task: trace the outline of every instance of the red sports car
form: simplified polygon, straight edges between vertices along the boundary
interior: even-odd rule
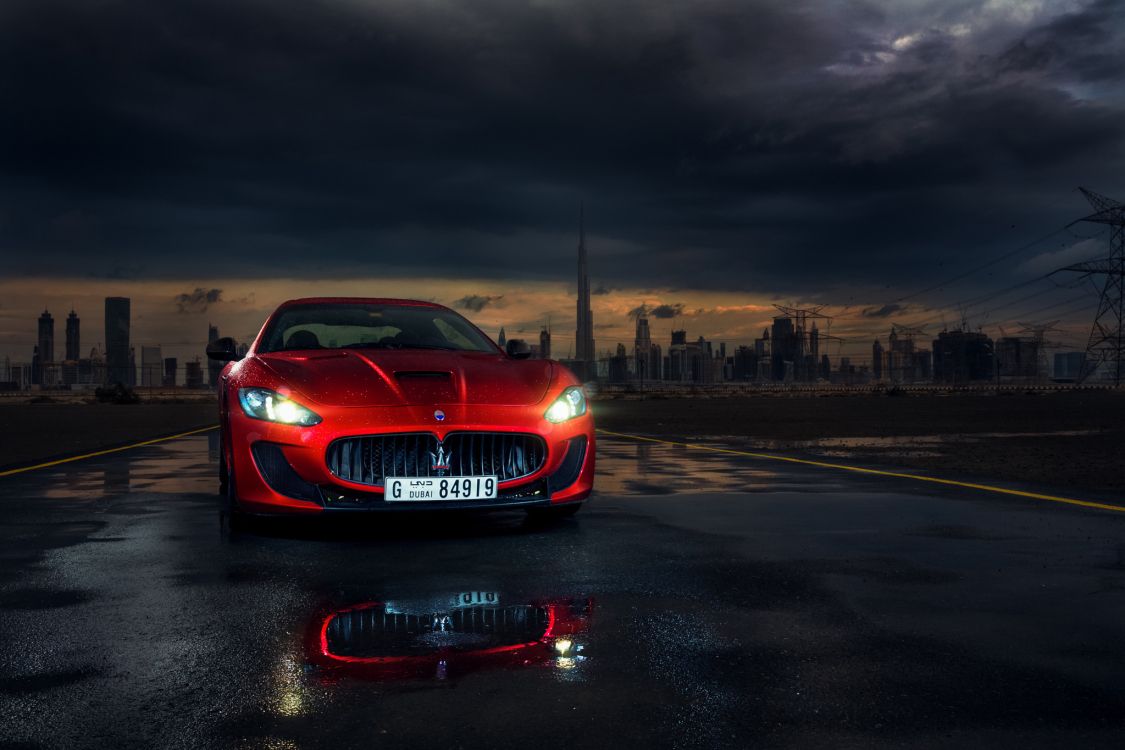
[[[207,346],[208,357],[227,361],[218,383],[221,429],[220,482],[231,513],[314,514],[329,512],[523,508],[535,514],[558,516],[574,514],[592,490],[595,460],[594,425],[581,383],[557,361],[530,359],[531,349],[523,340],[509,340],[506,352],[462,316],[440,305],[418,301],[359,298],[318,298],[287,301],[272,314],[243,358],[231,338],[218,339]]]

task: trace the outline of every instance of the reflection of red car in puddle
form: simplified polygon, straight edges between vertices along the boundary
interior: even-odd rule
[[[587,632],[593,604],[592,600],[555,600],[523,604],[501,604],[496,593],[472,592],[443,600],[370,602],[336,610],[316,618],[305,642],[308,661],[323,670],[323,677],[345,676],[369,679],[397,679],[427,677],[442,679],[484,669],[543,666],[572,670],[584,660],[581,638]]]

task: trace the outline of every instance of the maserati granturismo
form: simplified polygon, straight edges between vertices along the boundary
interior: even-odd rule
[[[504,350],[464,317],[441,305],[419,301],[366,298],[313,298],[284,302],[269,318],[243,357],[232,338],[221,338],[208,345],[208,357],[225,361],[217,387],[220,417],[220,484],[226,507],[233,514],[311,514],[422,510],[526,509],[536,515],[553,517],[575,513],[591,491],[595,466],[594,422],[580,381],[557,361],[533,358],[526,342],[512,339]]]

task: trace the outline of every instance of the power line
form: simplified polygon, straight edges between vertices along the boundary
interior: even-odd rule
[[[999,264],[1067,230],[1069,227],[1063,226],[1037,239],[1016,248],[981,265],[941,282],[896,299],[892,300],[891,304],[897,304],[905,301],[943,288],[976,274],[981,271]]]

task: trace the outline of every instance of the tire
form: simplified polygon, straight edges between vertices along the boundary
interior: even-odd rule
[[[577,502],[557,507],[534,508],[528,510],[528,516],[529,520],[544,522],[556,522],[574,516],[582,507],[585,503]]]
[[[221,523],[225,520],[228,530],[235,532],[245,530],[247,526],[247,515],[240,509],[237,494],[237,487],[233,469],[221,465],[220,504],[220,517]],[[226,482],[222,481],[224,474]],[[221,464],[226,464],[224,459]]]
[[[226,459],[226,454],[224,442],[220,435],[219,450],[219,468],[218,472],[219,480],[219,492],[224,495],[227,493],[229,482],[229,472]]]

